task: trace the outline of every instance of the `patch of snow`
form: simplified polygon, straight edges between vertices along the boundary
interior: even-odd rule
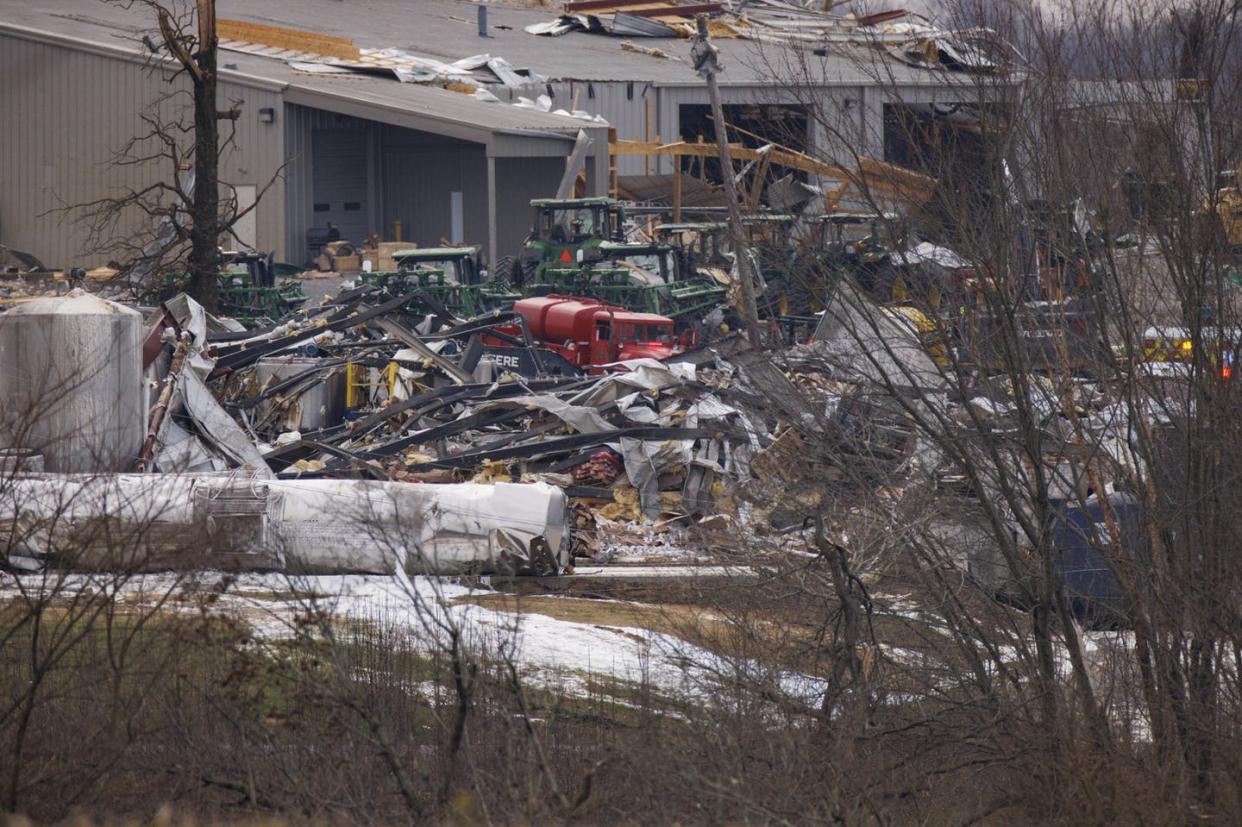
[[[211,613],[239,617],[262,640],[288,639],[298,632],[298,619],[314,609],[338,620],[379,623],[387,627],[407,630],[414,641],[430,650],[439,646],[446,623],[463,630],[469,646],[484,654],[510,653],[523,674],[535,682],[572,693],[587,694],[590,676],[650,685],[656,692],[705,699],[750,664],[739,664],[673,636],[634,627],[597,625],[565,621],[538,614],[515,614],[453,600],[484,592],[441,578],[367,575],[337,575],[293,577],[282,574],[247,573],[234,577],[218,572],[203,572],[186,579],[169,573],[129,577],[119,589],[106,588],[107,577],[74,574],[60,582],[59,591],[68,594],[86,589],[114,591],[131,602],[151,604],[168,596],[202,597],[225,585],[209,606]],[[794,673],[781,673],[774,680],[789,695],[813,705],[825,690],[822,679]],[[23,575],[0,582],[0,599],[18,597],[21,589],[39,589],[44,575]],[[170,599],[169,609],[198,612],[201,604],[199,600]]]

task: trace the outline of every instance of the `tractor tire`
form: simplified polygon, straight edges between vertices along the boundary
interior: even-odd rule
[[[521,262],[513,256],[502,256],[497,261],[490,275],[490,281],[494,284],[508,288],[520,288],[524,281],[524,273]]]

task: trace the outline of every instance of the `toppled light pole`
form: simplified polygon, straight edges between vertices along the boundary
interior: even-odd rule
[[[699,14],[696,19],[698,32],[692,39],[691,57],[694,68],[706,81],[716,132],[728,209],[730,230],[732,238],[743,306],[743,319],[751,345],[757,348],[762,344],[757,312],[753,274],[746,244],[741,212],[738,200],[724,117],[716,77],[721,68],[716,47],[710,43],[707,14]],[[680,163],[680,158],[674,158],[674,163]]]

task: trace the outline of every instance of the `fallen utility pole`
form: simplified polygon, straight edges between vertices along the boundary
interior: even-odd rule
[[[742,313],[749,341],[754,348],[762,347],[752,269],[745,238],[741,211],[738,199],[726,128],[716,77],[721,68],[716,47],[711,44],[708,29],[708,16],[701,14],[696,17],[697,33],[692,42],[691,57],[695,69],[706,81],[720,155],[722,177],[727,201],[730,226],[743,306]]]

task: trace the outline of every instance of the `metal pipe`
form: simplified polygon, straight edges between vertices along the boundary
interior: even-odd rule
[[[149,471],[157,437],[167,410],[180,373],[184,366],[191,341],[190,333],[183,332],[174,351],[169,370],[156,405],[151,409],[149,429],[137,465],[137,470],[141,472]]]

